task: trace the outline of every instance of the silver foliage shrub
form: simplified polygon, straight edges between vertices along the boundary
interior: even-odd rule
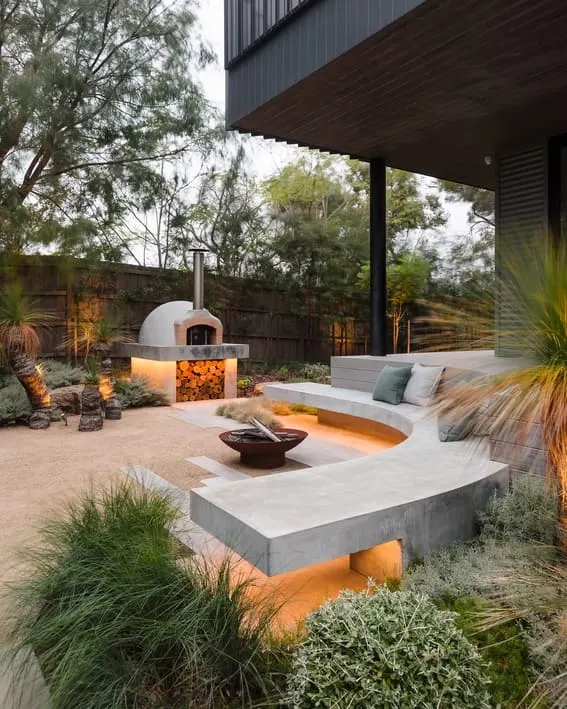
[[[139,375],[133,375],[128,378],[120,378],[116,380],[115,390],[123,410],[130,408],[148,407],[157,406],[167,406],[169,403],[166,394],[160,390],[153,388],[147,378]]]
[[[0,426],[11,425],[17,423],[22,423],[27,421],[31,412],[31,408],[24,389],[15,377],[9,376],[0,378]]]
[[[306,622],[307,637],[297,650],[289,680],[289,704],[295,709],[347,709],[424,709],[431,706],[440,709],[488,709],[490,705],[484,666],[478,652],[454,624],[454,614],[439,610],[426,595],[406,591],[392,592],[382,587],[369,589],[367,593],[343,592],[336,601],[329,601],[309,616]]]
[[[494,496],[489,503],[484,513],[480,514],[480,520],[483,530],[483,536],[506,540],[517,540],[547,544],[553,544],[557,520],[557,495],[556,490],[550,489],[542,478],[526,475],[517,479],[509,493],[503,496]]]
[[[453,597],[490,594],[498,590],[502,584],[503,576],[512,571],[526,571],[532,568],[535,559],[552,552],[521,542],[504,541],[493,539],[485,539],[483,543],[457,544],[427,557],[409,569],[402,581],[402,587],[407,590],[424,593],[433,598]]]
[[[312,364],[308,363],[303,366],[301,373],[301,377],[311,381],[322,383],[327,383],[330,376],[330,366],[322,363],[318,363]]]
[[[81,367],[76,367],[61,361],[50,359],[44,359],[41,363],[45,381],[50,390],[63,387],[79,384],[82,382],[85,375],[85,370]]]

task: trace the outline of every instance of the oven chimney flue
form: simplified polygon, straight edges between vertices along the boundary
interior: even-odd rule
[[[193,306],[194,310],[202,310],[204,307],[204,260],[205,250],[193,250],[193,271],[194,285]]]

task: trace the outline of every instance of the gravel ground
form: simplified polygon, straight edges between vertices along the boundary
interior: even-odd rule
[[[114,480],[126,480],[119,470],[125,465],[142,464],[181,487],[188,489],[201,486],[200,481],[211,476],[202,469],[188,464],[184,459],[189,456],[210,455],[211,448],[221,443],[217,441],[218,431],[212,429],[204,430],[172,418],[170,408],[147,408],[125,411],[121,421],[106,421],[101,432],[85,433],[77,432],[78,417],[69,417],[68,427],[56,422],[46,431],[32,431],[24,427],[0,428],[0,586],[20,576],[23,568],[18,560],[18,549],[33,542],[43,521],[57,514],[63,502],[89,488],[110,484]]]

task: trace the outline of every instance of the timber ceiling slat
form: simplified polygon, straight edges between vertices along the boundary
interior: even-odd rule
[[[393,24],[346,53],[236,123],[239,128],[298,143],[368,157],[382,155],[395,166],[490,186],[494,176],[480,160],[484,154],[509,147],[521,140],[567,130],[567,2],[515,0],[429,0]]]

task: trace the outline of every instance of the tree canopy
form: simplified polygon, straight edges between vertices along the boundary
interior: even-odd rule
[[[19,254],[35,244],[55,244],[59,250],[79,253],[94,249],[105,256],[105,243],[98,240],[96,235],[113,223],[125,206],[116,198],[115,183],[119,182],[134,193],[155,174],[153,160],[177,154],[205,150],[211,134],[210,111],[193,73],[211,61],[214,56],[196,34],[195,0],[97,0],[0,0],[0,248]]]

